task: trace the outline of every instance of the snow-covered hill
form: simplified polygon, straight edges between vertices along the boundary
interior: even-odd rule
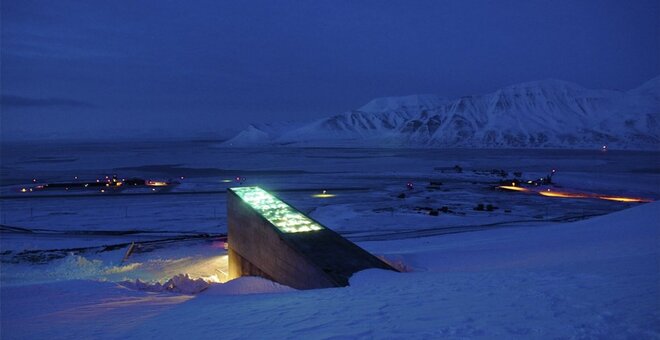
[[[294,122],[290,122],[283,122],[255,124],[251,124],[245,129],[239,132],[236,136],[225,142],[226,143],[232,146],[243,147],[243,146],[247,147],[257,145],[263,145],[275,142],[275,139],[283,133],[299,126],[301,124]]]
[[[301,146],[424,146],[447,147],[541,147],[595,148],[605,144],[611,148],[634,149],[658,149],[660,145],[660,77],[656,77],[637,88],[629,91],[593,90],[560,80],[546,80],[523,83],[506,87],[489,94],[466,96],[454,99],[445,99],[432,95],[418,95],[375,99],[359,109],[297,126],[292,125],[279,129],[268,129],[252,125],[227,142],[230,146],[247,146],[269,144]]]

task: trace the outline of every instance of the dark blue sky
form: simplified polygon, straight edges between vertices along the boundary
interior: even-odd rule
[[[359,107],[375,97],[427,93],[450,97],[486,92],[517,82],[549,78],[568,80],[587,87],[630,89],[660,73],[660,1],[281,1],[159,1],[150,3],[133,1],[52,1],[4,0],[2,4],[2,134],[6,139],[51,135],[70,137],[107,134],[150,135],[157,129],[161,137],[190,134],[208,135],[240,129],[252,121],[309,120]]]

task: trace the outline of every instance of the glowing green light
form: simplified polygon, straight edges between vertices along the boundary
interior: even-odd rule
[[[264,190],[258,187],[239,187],[230,189],[235,193],[244,201],[281,231],[286,233],[309,232],[323,229],[323,227],[309,218]]]
[[[234,182],[230,179],[224,179],[222,180],[221,181],[221,182],[226,183]]]

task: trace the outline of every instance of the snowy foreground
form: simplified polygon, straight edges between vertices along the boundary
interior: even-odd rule
[[[46,338],[51,339],[104,338],[442,338],[660,338],[660,203],[656,202],[583,221],[553,225],[504,228],[484,231],[412,239],[361,243],[368,250],[410,269],[406,274],[370,269],[352,277],[350,287],[307,291],[296,291],[259,278],[246,277],[223,284],[181,280],[180,286],[201,285],[209,287],[196,295],[166,292],[148,285],[88,280],[62,281],[32,285],[2,286],[0,290],[2,339]]]

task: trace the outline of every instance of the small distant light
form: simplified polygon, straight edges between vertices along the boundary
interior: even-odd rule
[[[152,191],[156,191],[156,189],[154,188],[152,188]]]
[[[28,190],[31,192],[33,192],[33,189],[31,188]]]
[[[109,179],[109,176],[105,176],[105,179]]]
[[[101,189],[100,192],[103,193],[106,191],[103,189]]]
[[[101,181],[98,179],[95,181],[98,183]]]
[[[186,177],[183,176],[181,176],[180,179],[182,180]]]
[[[75,178],[77,181],[78,177],[79,176],[74,176],[74,180]]]
[[[27,192],[27,189],[25,188],[23,188],[19,191],[23,192]]]
[[[514,182],[512,182],[512,186],[516,186],[516,183]]]
[[[36,183],[37,181],[37,179],[33,179],[32,181]]]
[[[323,190],[322,193],[318,194],[311,195],[313,196],[311,197],[318,198],[331,198],[336,196],[336,195],[328,193],[327,190]]]

